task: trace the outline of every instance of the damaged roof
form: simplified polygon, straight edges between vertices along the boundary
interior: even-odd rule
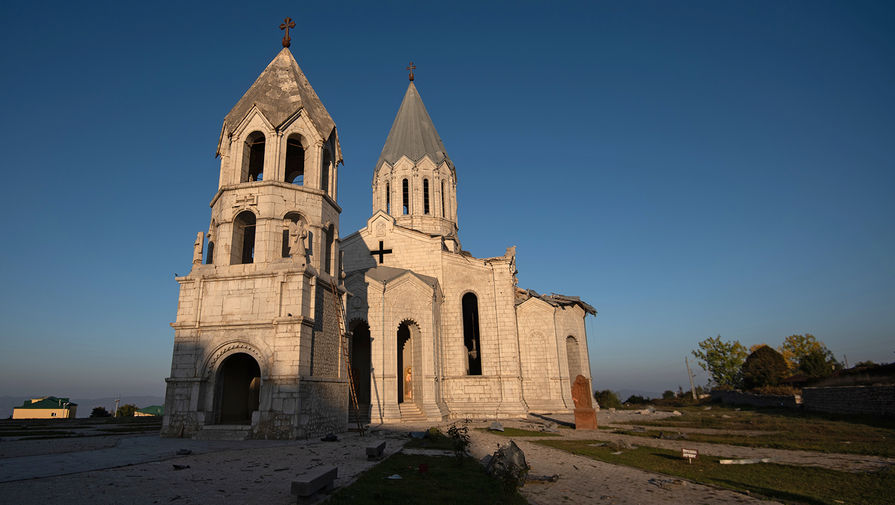
[[[329,138],[335,127],[334,122],[297,63],[289,49],[283,48],[264,70],[224,119],[222,136],[231,134],[245,117],[254,104],[259,109],[275,128],[279,127],[296,112],[303,109],[321,137],[325,140]],[[336,162],[341,162],[341,155]]]
[[[376,166],[378,170],[384,160],[393,166],[402,156],[407,156],[412,162],[417,162],[427,155],[437,166],[445,160],[452,169],[453,165],[413,82],[411,80],[390,131]]]
[[[557,307],[577,305],[583,309],[587,314],[596,315],[597,313],[596,309],[576,296],[570,296],[553,293],[549,295],[542,295],[533,290],[517,288],[515,305],[519,305],[530,298],[537,298],[544,301],[552,306]]]

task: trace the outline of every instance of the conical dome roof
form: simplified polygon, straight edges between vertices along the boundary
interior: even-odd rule
[[[411,80],[390,131],[376,166],[380,167],[384,160],[393,166],[403,156],[407,156],[410,160],[417,162],[427,155],[437,165],[445,160],[452,167],[452,163],[413,82]]]
[[[322,139],[328,139],[335,126],[334,122],[297,63],[289,49],[283,48],[264,70],[224,119],[222,136],[232,133],[254,105],[259,109],[275,128],[280,126],[299,109],[304,109]]]

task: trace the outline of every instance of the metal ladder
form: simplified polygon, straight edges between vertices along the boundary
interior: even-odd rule
[[[343,358],[346,364],[348,378],[349,394],[358,431],[362,437],[365,435],[365,429],[361,420],[359,407],[351,363],[350,358],[350,342],[345,321],[344,308],[341,302],[341,297],[334,276],[330,280],[330,285],[336,312],[338,319],[339,332]]]

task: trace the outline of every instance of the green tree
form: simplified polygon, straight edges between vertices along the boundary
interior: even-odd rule
[[[130,404],[127,404],[120,406],[116,413],[116,417],[133,417],[137,409],[136,405]]]
[[[602,408],[621,408],[622,405],[616,393],[607,389],[608,390],[596,391],[595,390],[594,397],[601,409]]]
[[[728,342],[722,340],[720,335],[714,338],[710,337],[698,343],[699,349],[691,352],[699,361],[700,366],[710,374],[710,379],[716,388],[734,388],[739,387],[741,380],[741,367],[747,356],[746,348],[736,340]]]
[[[786,362],[781,354],[766,344],[754,350],[743,363],[742,370],[743,386],[747,389],[755,389],[767,386],[777,386],[785,376],[788,370]]]
[[[832,374],[834,370],[840,368],[839,364],[828,350],[825,352],[820,349],[816,349],[801,357],[798,366],[799,371],[812,378],[822,378],[827,377]]]
[[[111,413],[109,413],[104,407],[100,406],[92,409],[92,411],[89,417],[94,418],[111,417]]]
[[[802,359],[815,351],[823,353],[828,356],[828,360],[834,360],[831,352],[823,343],[818,341],[812,334],[807,333],[804,335],[794,334],[785,338],[782,344],[778,349],[786,361],[788,369],[790,373],[797,373],[799,370],[799,364]]]
[[[665,390],[662,395],[662,399],[666,400],[673,399],[676,397],[674,391],[670,390]]]

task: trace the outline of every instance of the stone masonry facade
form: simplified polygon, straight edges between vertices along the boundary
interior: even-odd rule
[[[284,47],[225,118],[217,151],[221,161],[218,190],[212,199],[209,229],[195,238],[191,273],[177,278],[180,288],[171,371],[167,386],[163,436],[298,438],[345,430],[350,416],[371,422],[518,417],[534,412],[573,412],[572,385],[579,374],[591,380],[585,318],[597,311],[577,297],[541,294],[518,287],[515,246],[500,256],[479,259],[464,251],[459,239],[457,173],[412,80],[374,170],[372,186],[373,213],[364,228],[340,240],[337,189],[341,150],[336,126],[288,49]],[[344,309],[345,335],[339,322]]]

